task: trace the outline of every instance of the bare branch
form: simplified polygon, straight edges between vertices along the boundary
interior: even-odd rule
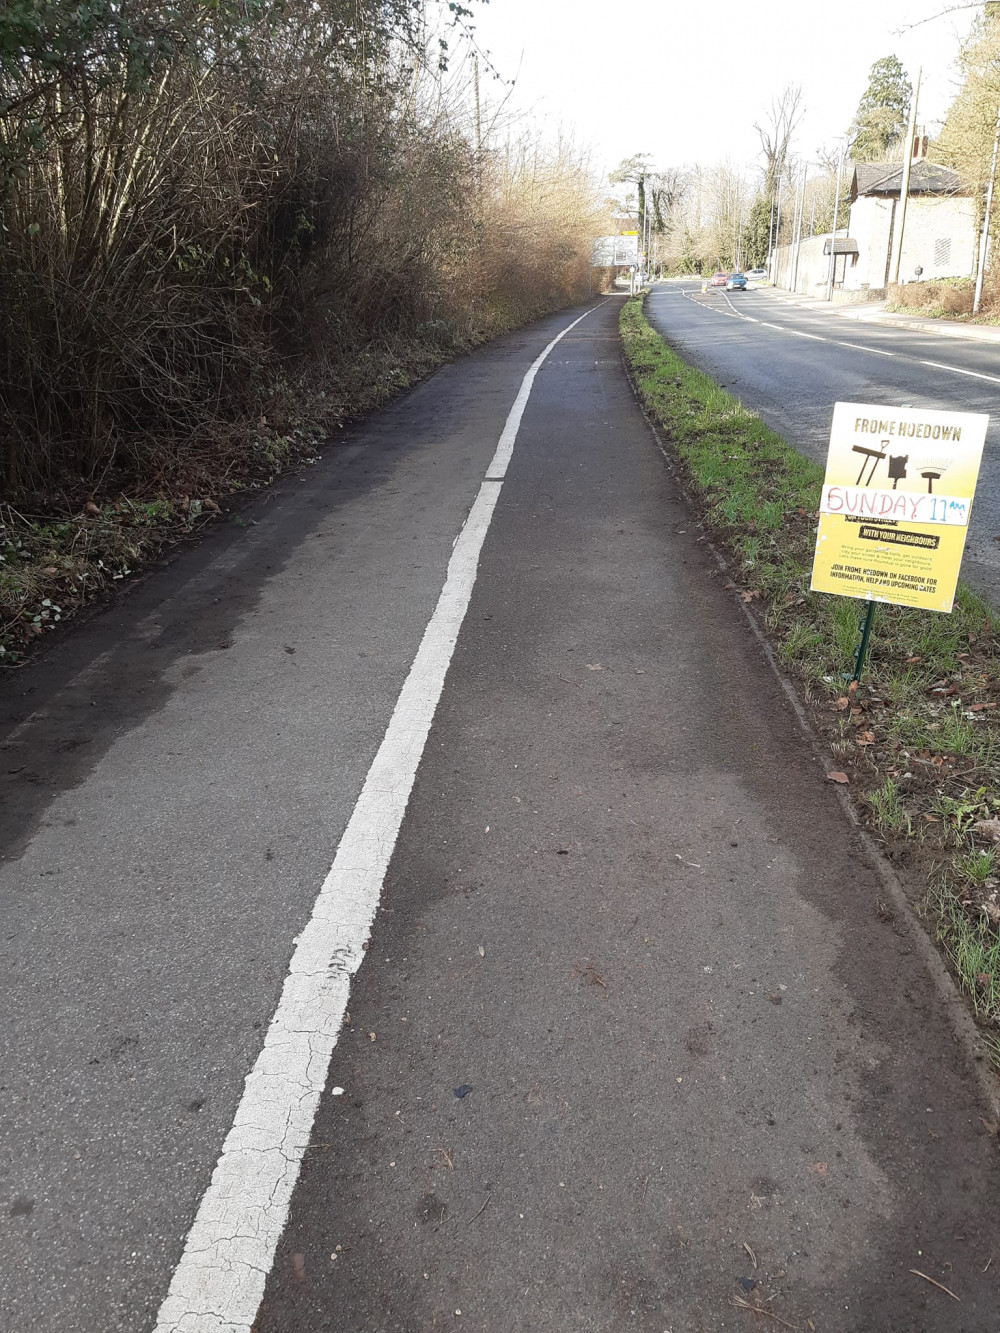
[[[804,112],[802,101],[803,94],[801,86],[789,84],[772,101],[763,118],[763,123],[755,122],[754,128],[758,134],[765,163],[764,191],[769,197],[775,193],[778,181],[784,172],[788,161],[791,140]]]

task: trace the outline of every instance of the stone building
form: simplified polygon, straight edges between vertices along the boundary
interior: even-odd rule
[[[953,170],[920,158],[912,163],[899,269],[900,281],[972,276],[975,272],[977,252],[976,200]],[[841,285],[850,290],[884,290],[890,278],[893,246],[899,222],[903,166],[888,168],[883,164],[857,164],[851,179],[849,237],[857,243],[856,256],[848,256]]]
[[[900,282],[973,276],[976,268],[978,240],[975,198],[952,169],[920,158],[912,162],[899,271]],[[834,297],[851,300],[884,296],[893,257],[893,243],[897,243],[903,165],[859,164],[854,168],[850,189],[850,208],[847,230],[838,229],[835,245]],[[830,266],[831,234],[802,238],[798,245],[781,246],[775,257],[775,285],[810,295],[825,295]]]

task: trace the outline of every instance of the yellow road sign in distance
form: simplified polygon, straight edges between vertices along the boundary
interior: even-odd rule
[[[811,586],[813,590],[946,612],[952,609],[989,418],[985,414],[959,413],[852,403],[836,403],[823,488]]]

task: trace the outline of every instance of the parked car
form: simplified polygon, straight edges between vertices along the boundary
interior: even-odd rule
[[[767,278],[767,270],[764,268],[754,268],[746,272],[745,277],[750,280],[755,281],[765,281]]]
[[[726,291],[747,290],[747,279],[744,274],[737,272],[729,275],[725,283]]]
[[[728,277],[727,273],[722,271],[718,271],[712,275],[708,285],[711,287],[725,287]]]

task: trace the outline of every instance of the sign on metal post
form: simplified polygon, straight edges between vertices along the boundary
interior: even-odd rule
[[[624,266],[639,265],[639,239],[638,232],[629,232],[615,237],[615,256],[614,261],[615,265]]]
[[[988,415],[850,403],[836,403],[822,496],[811,586],[812,590],[949,613],[952,609],[988,423]]]

